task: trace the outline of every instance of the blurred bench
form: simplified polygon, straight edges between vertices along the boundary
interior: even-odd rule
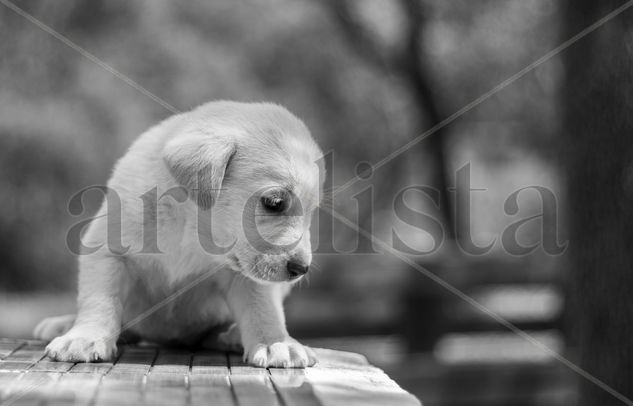
[[[207,351],[194,351],[152,347],[124,346],[120,348],[117,360],[112,363],[80,363],[54,362],[44,357],[44,342],[25,340],[0,339],[0,397],[2,404],[21,405],[137,405],[141,404],[174,406],[206,404],[225,405],[420,405],[419,401],[403,390],[381,370],[370,365],[361,354],[321,349],[315,349],[320,362],[314,367],[303,369],[266,369],[250,367],[242,362],[241,355]]]

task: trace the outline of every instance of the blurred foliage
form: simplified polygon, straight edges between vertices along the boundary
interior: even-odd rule
[[[97,1],[59,0],[54,2],[28,1],[18,3],[26,11],[182,111],[212,99],[269,100],[284,104],[305,120],[324,150],[335,152],[334,180],[339,185],[354,175],[355,164],[362,159],[373,163],[415,136],[423,113],[414,104],[406,80],[362,59],[346,40],[323,3],[304,0],[245,1],[241,2],[192,0],[187,2],[101,0]],[[71,194],[88,185],[105,183],[112,165],[137,135],[171,113],[23,18],[2,6],[0,12],[0,124],[0,183],[3,187],[0,205],[0,285],[2,289],[66,289],[73,285],[74,259],[64,244],[66,229],[77,220],[65,211]],[[556,189],[554,137],[558,128],[557,92],[561,77],[560,61],[555,57],[451,124],[448,141],[451,171],[472,161],[474,186],[488,189],[487,193],[473,202],[475,234],[482,238],[499,231],[509,220],[502,215],[503,199],[519,187],[537,183]],[[429,15],[421,36],[435,99],[449,115],[557,45],[559,3],[547,0],[423,1]],[[381,283],[401,280],[401,266],[392,260],[370,256],[352,258],[347,256],[316,258],[322,270],[312,283],[333,286],[351,279],[350,289],[362,289],[368,279]],[[387,239],[396,220],[387,211],[394,188],[410,182],[425,183],[425,165],[420,149],[415,148],[373,175],[377,201],[376,232]],[[373,0],[355,3],[357,13],[386,47],[398,47],[401,42],[401,10],[388,0]],[[334,201],[335,207],[353,219],[356,215],[355,201],[349,198],[368,183],[363,182]],[[337,244],[350,241],[351,230],[337,224]],[[538,198],[527,205],[538,210]]]

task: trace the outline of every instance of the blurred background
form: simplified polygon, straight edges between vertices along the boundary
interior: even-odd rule
[[[60,1],[22,1],[16,5],[181,111],[210,100],[273,101],[286,106],[305,121],[324,151],[330,153],[329,172],[334,190],[356,176],[359,162],[375,163],[540,58],[587,24],[611,10],[586,6],[574,32],[561,0],[400,1],[384,0],[344,1],[273,0],[267,1]],[[440,128],[360,181],[333,196],[331,207],[390,245],[394,233],[411,248],[432,253],[407,256],[558,353],[577,360],[576,342],[567,327],[570,259],[564,243],[570,238],[566,205],[565,127],[576,112],[567,109],[566,66],[573,58],[557,54]],[[65,244],[69,226],[94,214],[101,200],[95,194],[82,216],[72,216],[66,207],[71,196],[85,186],[105,184],[113,164],[140,133],[171,114],[169,110],[14,11],[0,4],[0,249],[0,337],[28,337],[41,317],[74,311],[76,260]],[[396,257],[362,239],[354,230],[321,212],[315,220],[315,273],[292,294],[287,307],[290,332],[313,345],[361,352],[427,405],[568,405],[578,400],[577,376],[546,351],[515,333]],[[411,185],[428,185],[438,190],[438,204],[414,190],[404,196],[409,208],[431,215],[443,225],[443,236],[407,225],[393,213],[394,196]],[[512,250],[503,244],[502,233],[518,221],[536,216],[515,230],[523,250]],[[520,189],[516,211],[506,201]],[[455,181],[460,168],[471,178],[466,183]],[[551,192],[553,202],[532,186]]]

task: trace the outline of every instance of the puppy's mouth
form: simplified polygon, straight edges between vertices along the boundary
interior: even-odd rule
[[[232,269],[234,271],[244,276],[257,282],[267,282],[259,278],[255,274],[257,266],[257,262],[254,266],[249,267],[245,267],[236,255],[232,255],[228,257],[230,262],[229,265]]]
[[[268,284],[271,283],[288,282],[293,283],[301,279],[301,277],[290,277],[286,272],[282,272],[269,265],[265,265],[260,259],[256,261],[254,265],[250,266],[244,266],[244,264],[237,256],[231,255],[229,258],[230,261],[229,266],[235,271],[256,282]]]
[[[241,273],[243,272],[243,268],[239,259],[238,257],[234,255],[230,255],[227,257],[229,260],[229,265],[233,270]]]

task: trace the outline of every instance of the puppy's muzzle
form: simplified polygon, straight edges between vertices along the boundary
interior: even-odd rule
[[[299,278],[307,273],[309,269],[309,266],[298,262],[290,261],[287,264],[287,270],[289,277],[290,280],[298,279]]]

